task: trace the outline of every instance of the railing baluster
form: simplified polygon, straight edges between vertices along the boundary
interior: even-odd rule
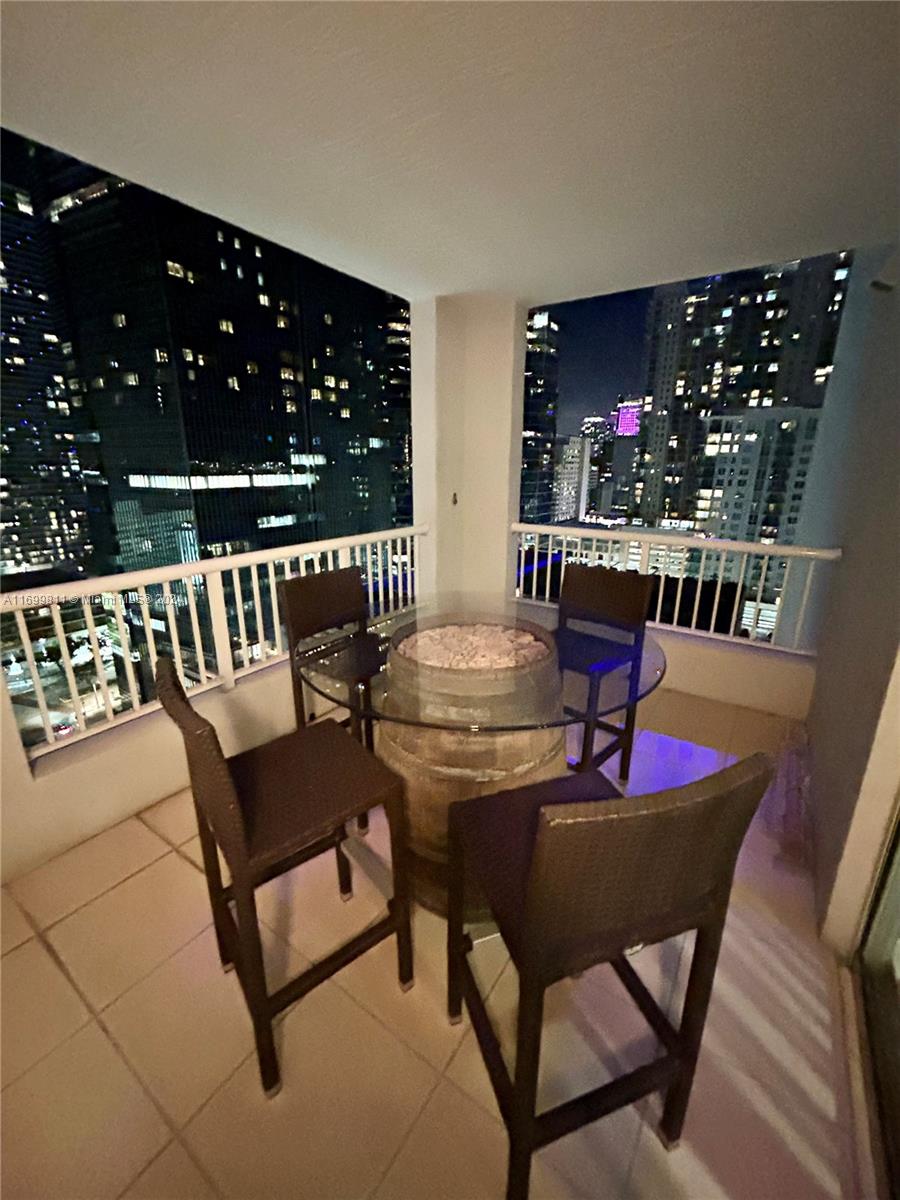
[[[680,606],[687,563],[689,552],[686,548],[682,548],[681,565],[676,592],[674,613],[673,620],[673,627],[679,626]]]
[[[767,554],[763,558],[760,574],[749,635],[749,640],[753,641],[758,626],[761,609],[763,588],[771,556]]]
[[[716,626],[716,621],[724,575],[727,556],[727,551],[720,551],[720,560],[716,590],[714,596],[710,626],[710,631],[714,633]]]
[[[813,573],[817,563],[815,559],[809,559],[807,572],[797,620],[793,642],[793,649],[799,648],[802,627],[805,619],[810,592]]]
[[[699,569],[698,580],[690,627],[692,630],[696,629],[701,595],[704,578],[704,574],[706,558],[706,550],[702,549]]]
[[[146,587],[142,584],[138,590],[138,596],[150,664],[153,674],[155,675],[157,655],[154,632],[152,626]]]
[[[257,564],[251,564],[250,568],[253,605],[259,652],[258,657],[260,662],[265,660],[267,649],[267,643],[264,624]]]
[[[376,542],[377,550],[377,558],[379,566],[380,611],[383,614],[388,611],[385,584],[385,545],[382,541]]]
[[[54,603],[50,605],[54,627],[56,632],[61,653],[61,659],[69,690],[74,714],[79,730],[84,731],[86,723],[81,701],[62,622],[60,603]]]
[[[33,651],[33,646],[23,610],[16,610],[14,615],[17,628],[32,679],[35,695],[48,743],[52,744],[57,740]]]
[[[239,567],[231,570],[237,619],[241,654],[244,668],[249,667],[249,654],[241,585],[239,575]]]
[[[375,596],[374,587],[372,561],[372,547],[370,542],[366,546],[366,579],[370,614],[374,615]]]
[[[234,686],[234,659],[230,626],[224,588],[224,572],[218,571],[207,575],[207,591],[217,675],[227,690]]]
[[[205,657],[196,603],[195,590],[195,577],[188,577],[185,581],[185,586],[198,672],[200,684],[204,684],[207,679]]]
[[[785,567],[781,587],[781,593],[777,603],[776,614],[771,637],[772,645],[776,644],[777,636],[784,607],[791,567],[793,559],[789,558],[785,560]]]
[[[171,586],[169,581],[164,581],[162,587],[163,601],[176,669],[183,686],[185,682],[182,657],[179,637],[173,611]]]
[[[140,706],[139,694],[137,689],[133,666],[130,631],[124,618],[125,599],[122,592],[113,592],[115,611],[115,615],[125,672],[129,687],[132,711],[136,711]]]
[[[729,632],[729,636],[734,636],[736,622],[741,603],[741,594],[746,567],[748,559],[748,552],[743,552],[741,560],[741,566],[736,588],[736,592]]]
[[[545,602],[549,602],[550,594],[550,587],[552,566],[553,544],[553,536],[551,533],[548,537],[547,563],[546,570],[544,596]]]
[[[663,599],[666,581],[668,575],[669,547],[667,543],[664,549],[664,559],[660,569],[660,584],[658,592],[657,608],[655,617],[656,623],[661,623],[661,618]]]
[[[517,534],[517,543],[518,565],[515,594],[518,597],[523,594],[524,580],[524,543],[525,535],[521,532]]]
[[[565,534],[562,539],[562,553],[561,562],[560,585],[560,593],[561,593],[566,570],[568,551],[568,546],[569,538]]]
[[[87,599],[83,599],[81,607],[89,637],[97,677],[104,703],[104,711],[107,722],[114,718],[114,708],[108,686],[105,669],[100,651],[99,642],[90,603]]]
[[[274,560],[268,564],[268,574],[270,594],[270,605],[273,623],[274,643],[276,653],[280,655],[283,651],[283,646],[280,616],[278,608],[276,571]]]

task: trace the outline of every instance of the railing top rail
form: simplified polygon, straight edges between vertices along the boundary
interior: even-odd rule
[[[656,545],[668,543],[689,548],[717,552],[722,550],[740,553],[764,554],[782,558],[800,558],[832,561],[840,559],[843,551],[839,548],[823,548],[701,537],[694,534],[672,530],[651,529],[641,526],[563,526],[540,525],[515,522],[510,525],[512,533],[529,533],[573,538],[624,541]]]
[[[12,611],[45,606],[62,601],[76,600],[91,595],[132,590],[153,584],[158,584],[240,568],[383,541],[427,534],[428,525],[418,525],[311,542],[288,545],[265,550],[184,562],[139,571],[88,578],[52,585],[37,585],[32,589],[3,593],[0,599],[0,611]]]

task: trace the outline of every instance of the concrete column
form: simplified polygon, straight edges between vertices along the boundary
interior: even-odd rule
[[[525,347],[526,307],[509,297],[486,294],[464,294],[414,301],[411,307],[413,483],[414,521],[431,527],[422,547],[420,594],[433,590],[511,595],[516,556],[509,524],[518,519]]]

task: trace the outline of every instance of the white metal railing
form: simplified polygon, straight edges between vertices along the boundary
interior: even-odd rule
[[[568,563],[576,562],[636,570],[660,577],[649,611],[652,623],[726,639],[749,639],[761,645],[806,652],[812,651],[815,632],[811,614],[817,609],[819,585],[825,581],[826,568],[840,558],[841,550],[713,539],[630,526],[616,526],[599,529],[513,523],[511,529],[517,543],[515,595],[541,602],[556,601]]]
[[[235,678],[288,657],[276,599],[279,580],[354,565],[361,567],[371,612],[388,613],[407,607],[415,598],[419,542],[428,527],[417,526],[190,562],[4,594],[0,600],[0,633],[5,685],[12,701],[20,735],[32,758],[157,708],[154,683],[156,657],[162,650],[173,657],[184,685],[191,690],[233,686]]]

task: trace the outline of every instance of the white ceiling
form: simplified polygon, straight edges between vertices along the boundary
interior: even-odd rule
[[[8,0],[3,5],[3,124],[408,297],[476,290],[500,291],[538,302],[578,297],[894,238],[897,226],[898,5],[891,3],[513,3],[93,2],[34,3]]]

